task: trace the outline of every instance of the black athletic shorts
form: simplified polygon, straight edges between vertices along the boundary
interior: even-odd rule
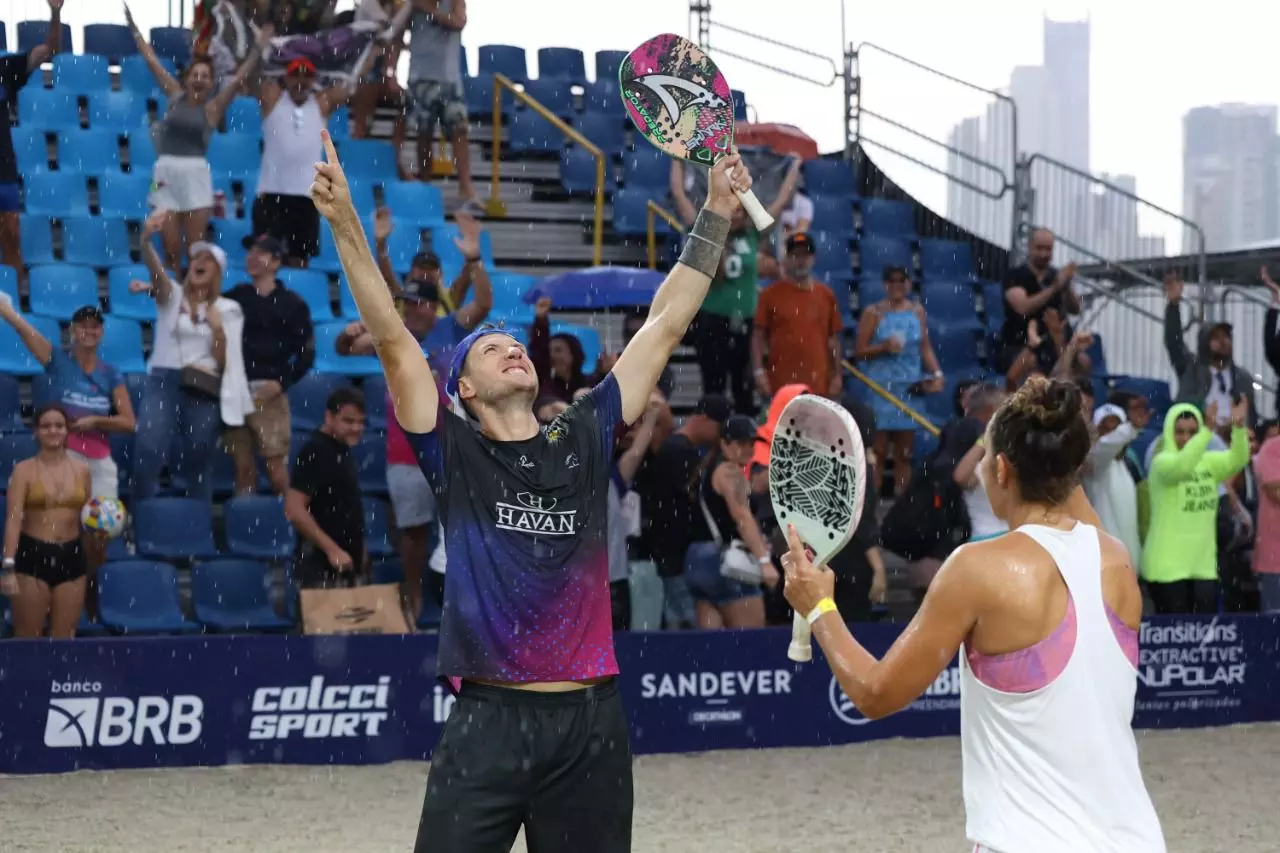
[[[414,853],[508,853],[522,825],[529,853],[629,853],[633,805],[632,760],[627,723],[615,680],[598,685],[566,693],[540,693],[464,682],[433,756]]]
[[[51,589],[67,582],[75,581],[87,574],[87,567],[80,538],[63,542],[48,542],[22,533],[15,554],[15,568],[18,573],[25,574],[43,582]]]
[[[273,194],[263,194],[255,199],[252,209],[252,224],[254,237],[268,234],[283,242],[287,258],[310,259],[319,254],[320,225],[318,212],[310,197]]]

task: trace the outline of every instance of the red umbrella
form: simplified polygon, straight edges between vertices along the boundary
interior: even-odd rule
[[[735,125],[735,142],[742,146],[765,146],[778,155],[798,154],[804,160],[819,158],[819,150],[817,142],[797,127],[785,124],[769,123],[742,123]]]

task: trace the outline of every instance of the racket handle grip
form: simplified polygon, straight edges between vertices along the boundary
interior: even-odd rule
[[[761,204],[751,189],[738,194],[743,207],[757,230],[764,231],[772,228],[775,220]]]
[[[811,628],[804,616],[796,612],[793,619],[793,632],[788,654],[790,660],[802,663],[812,661],[811,638]]]

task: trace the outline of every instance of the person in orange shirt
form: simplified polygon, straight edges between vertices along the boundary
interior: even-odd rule
[[[827,286],[812,277],[816,249],[808,233],[798,232],[787,237],[784,270],[787,277],[768,286],[759,297],[752,340],[751,357],[757,389],[766,400],[773,396],[773,390],[794,383],[802,384],[836,399],[841,391],[841,335],[843,322],[835,296]],[[766,351],[768,355],[768,368],[764,367]]]

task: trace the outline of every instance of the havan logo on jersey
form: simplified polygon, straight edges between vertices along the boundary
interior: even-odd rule
[[[577,529],[577,509],[557,510],[558,499],[540,496],[529,492],[520,492],[515,495],[516,504],[500,501],[495,504],[498,529],[549,536],[573,536]]]

